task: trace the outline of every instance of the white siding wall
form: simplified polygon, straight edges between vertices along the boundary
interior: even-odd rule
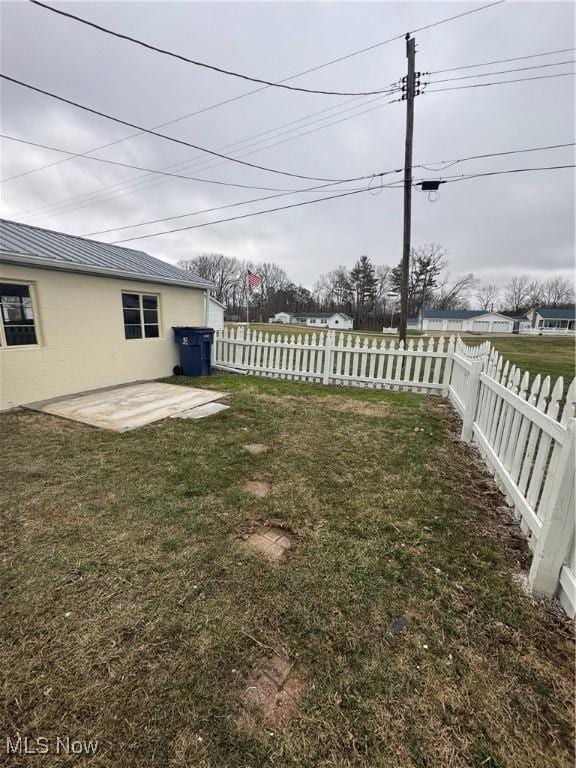
[[[216,330],[223,330],[224,326],[224,308],[218,303],[210,298],[208,306],[208,317],[207,326]]]
[[[205,292],[198,289],[51,270],[0,264],[0,278],[4,281],[19,281],[31,284],[39,345],[0,348],[0,410],[31,402],[93,389],[170,375],[179,358],[171,326],[204,324]],[[125,340],[121,295],[123,291],[155,294],[159,296],[160,338]]]

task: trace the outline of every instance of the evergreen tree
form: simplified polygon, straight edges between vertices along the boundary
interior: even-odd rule
[[[356,306],[356,317],[360,322],[373,307],[376,301],[378,281],[376,276],[375,269],[368,256],[362,255],[350,273],[350,281],[354,294]]]

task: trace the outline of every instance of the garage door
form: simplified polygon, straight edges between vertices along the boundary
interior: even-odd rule
[[[442,320],[435,319],[435,320],[430,319],[428,320],[427,321],[427,327],[430,329],[437,329],[442,327]]]
[[[494,321],[492,325],[493,327],[493,331],[502,333],[506,332],[510,332],[510,328],[511,324],[507,321]]]
[[[460,320],[449,320],[447,326],[448,330],[453,330],[457,331],[462,330],[462,321]]]
[[[484,332],[489,332],[490,328],[490,324],[489,321],[483,321],[479,320],[473,322],[473,326],[472,331],[481,333]]]

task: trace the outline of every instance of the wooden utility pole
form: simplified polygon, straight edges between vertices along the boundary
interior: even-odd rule
[[[408,61],[405,94],[407,106],[405,150],[404,183],[404,217],[403,248],[401,278],[401,290],[399,336],[400,340],[406,342],[406,337],[408,313],[408,293],[411,239],[411,204],[412,182],[412,160],[414,117],[415,78],[415,39],[408,33],[406,37],[406,53]]]

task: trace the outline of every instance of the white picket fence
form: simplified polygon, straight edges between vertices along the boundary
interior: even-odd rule
[[[476,444],[483,458],[514,510],[533,551],[533,559],[529,577],[529,587],[534,594],[548,596],[558,595],[567,613],[576,614],[576,574],[574,496],[575,460],[574,456],[576,380],[572,382],[565,397],[562,377],[551,386],[550,378],[537,375],[530,385],[530,376],[502,359],[488,341],[475,345],[467,345],[459,338],[409,340],[406,346],[394,340],[376,341],[346,333],[331,331],[296,336],[228,327],[216,334],[213,350],[213,365],[225,370],[320,384],[399,390],[442,395],[448,398],[462,418],[461,439]]]

